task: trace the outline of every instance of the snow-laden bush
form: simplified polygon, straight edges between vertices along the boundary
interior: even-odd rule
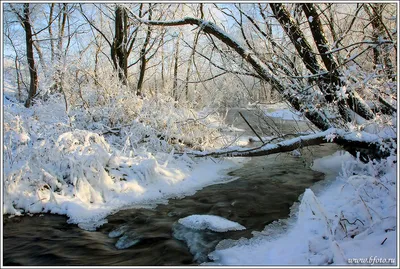
[[[216,128],[210,128],[214,118],[219,116],[215,114],[200,120],[198,113],[185,104],[176,101],[168,95],[159,95],[141,97],[137,96],[133,84],[124,85],[120,82],[116,73],[107,69],[98,69],[97,79],[94,74],[81,70],[79,66],[74,66],[63,75],[63,91],[67,104],[65,105],[72,127],[80,129],[88,129],[101,134],[118,134],[119,137],[110,138],[115,142],[120,144],[120,149],[126,149],[126,145],[135,148],[143,146],[152,151],[169,151],[174,147],[181,147],[187,146],[198,149],[204,149],[219,146],[217,139],[220,135]]]
[[[16,212],[16,209],[23,209],[28,212],[35,213],[49,210],[51,208],[46,208],[47,203],[42,201],[47,200],[57,203],[54,194],[58,194],[62,196],[75,196],[84,202],[91,203],[102,202],[109,198],[107,190],[113,183],[111,179],[106,173],[104,169],[109,159],[109,147],[102,137],[94,133],[79,130],[72,132],[66,132],[60,135],[56,141],[49,139],[42,139],[26,148],[23,152],[18,165],[11,165],[5,176],[5,201],[13,203],[11,204],[6,204],[4,211],[8,213]]]
[[[64,94],[48,94],[46,99],[37,99],[36,104],[27,109],[20,103],[7,102],[5,106],[4,142],[4,202],[3,206],[5,214],[17,214],[47,212],[67,215],[71,223],[78,223],[82,228],[92,229],[104,223],[104,218],[113,211],[135,203],[154,203],[170,196],[180,196],[220,179],[219,170],[229,168],[229,162],[215,163],[210,160],[193,161],[185,155],[173,156],[175,143],[191,143],[195,146],[214,146],[213,141],[203,138],[211,134],[217,133],[216,129],[206,127],[212,121],[207,118],[196,119],[197,114],[172,102],[168,98],[158,99],[131,97],[140,104],[134,108],[135,112],[128,121],[122,111],[112,115],[120,121],[115,135],[111,127],[106,126],[108,118],[91,124],[89,109],[100,109],[101,105],[97,101],[85,109],[76,104],[68,103],[66,108]],[[118,109],[129,105],[129,101],[121,100],[122,106],[113,106],[112,99],[101,104],[109,110]],[[183,136],[191,132],[193,136]],[[102,134],[110,130],[110,134]]]
[[[71,223],[79,223],[84,229],[93,229],[103,223],[103,219],[114,210],[136,203],[153,203],[168,196],[178,196],[208,184],[220,178],[217,171],[228,167],[223,164],[216,164],[208,160],[193,161],[186,156],[175,156],[161,153],[154,155],[149,152],[139,150],[131,156],[121,155],[121,151],[115,149],[101,136],[93,132],[82,130],[73,130],[34,140],[30,139],[28,143],[21,144],[17,156],[5,163],[4,188],[4,214],[13,214],[47,212],[67,215]],[[199,175],[207,177],[199,181]]]

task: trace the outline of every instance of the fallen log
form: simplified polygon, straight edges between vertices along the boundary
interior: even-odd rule
[[[299,136],[295,138],[276,143],[265,143],[258,147],[253,148],[231,147],[223,150],[219,150],[212,152],[201,152],[197,151],[186,153],[195,157],[204,157],[208,156],[215,157],[249,157],[264,156],[279,153],[288,152],[305,147],[310,146],[318,145],[326,143],[335,143],[341,146],[350,153],[355,156],[359,155],[360,159],[365,162],[367,162],[371,159],[381,159],[389,156],[391,152],[396,146],[389,140],[382,141],[378,136],[363,132],[346,132],[340,129],[332,128],[325,131],[314,134]]]

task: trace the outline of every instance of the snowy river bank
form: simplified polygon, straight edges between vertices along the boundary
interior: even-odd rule
[[[243,167],[229,174],[238,180],[206,187],[192,195],[181,199],[170,199],[167,204],[142,208],[125,209],[106,218],[108,222],[95,231],[85,231],[72,224],[66,224],[66,217],[49,214],[8,218],[4,217],[5,264],[42,265],[60,265],[64,264],[85,265],[157,265],[166,264],[170,265],[189,264],[209,261],[207,256],[221,239],[238,239],[242,237],[250,238],[253,231],[261,231],[265,225],[281,218],[287,218],[289,209],[303,191],[317,181],[323,179],[323,174],[311,170],[305,160],[331,154],[336,150],[335,146],[330,145],[318,148],[315,154],[299,158],[288,155],[269,156],[256,158],[246,162]],[[205,231],[192,232],[177,223],[178,219],[193,214],[209,214],[221,216],[244,225],[247,229],[243,231],[216,233]],[[139,238],[140,243],[125,249],[117,249],[118,238],[109,238],[109,233],[121,227],[131,236],[125,236],[127,244]],[[227,121],[234,122],[240,128],[246,130],[247,126],[237,118],[233,111],[227,116]],[[189,234],[193,239],[189,242],[185,241]],[[248,130],[243,135],[253,135]]]
[[[89,231],[78,228],[76,224],[66,224],[67,217],[48,214],[8,218],[4,216],[4,265],[186,265],[204,263],[218,265],[315,264],[344,263],[345,255],[350,258],[375,252],[388,258],[393,256],[393,219],[385,217],[393,213],[393,205],[387,204],[392,200],[384,198],[387,206],[383,222],[378,222],[375,212],[369,217],[356,213],[366,209],[357,208],[353,213],[351,207],[362,207],[359,202],[355,203],[350,197],[355,194],[347,189],[344,193],[346,199],[334,202],[337,198],[326,193],[327,188],[341,189],[344,178],[337,183],[335,178],[342,172],[351,171],[350,167],[342,171],[340,163],[343,159],[350,163],[352,159],[341,154],[314,167],[315,171],[310,168],[312,161],[332,154],[339,149],[336,145],[328,144],[321,146],[315,146],[303,151],[301,157],[290,154],[282,154],[253,158],[247,161],[239,168],[228,174],[235,181],[227,180],[221,183],[204,187],[192,195],[183,198],[171,199],[159,205],[139,205],[119,211],[107,217],[107,221],[95,231]],[[195,230],[182,226],[178,220],[194,214],[206,214],[220,216],[243,225],[247,229],[220,233],[207,230]],[[329,219],[339,209],[350,222],[358,217],[364,225],[347,225],[346,231],[340,231],[333,241],[344,245],[332,251],[331,240],[318,240],[325,235],[326,226],[333,221]],[[351,235],[379,232],[369,239],[381,242],[385,235],[380,232],[388,228],[387,243],[368,252],[360,246],[364,241],[350,241],[345,238],[347,231]],[[281,122],[287,134],[294,124]],[[315,209],[316,204],[318,209],[313,211],[318,217],[310,217],[308,208]],[[314,195],[322,196],[320,204],[314,202]],[[238,121],[236,127],[242,129],[247,127]],[[292,217],[286,221],[274,222],[280,219],[287,219],[291,213]],[[329,178],[324,181],[325,175],[320,172],[329,173]],[[234,114],[230,113],[227,118],[233,121]],[[243,135],[251,136],[253,134],[247,130]],[[299,228],[297,220],[303,223]],[[299,197],[303,203],[299,206]],[[301,195],[309,188],[305,195]]]
[[[223,239],[238,239],[242,237],[251,238],[251,231],[262,231],[265,225],[281,218],[287,218],[289,209],[304,189],[324,178],[323,174],[311,170],[304,164],[302,159],[285,155],[256,158],[237,171],[232,172],[232,176],[239,176],[237,180],[224,184],[212,185],[182,199],[173,199],[164,205],[159,205],[155,208],[143,208],[122,210],[108,217],[108,222],[95,231],[85,231],[72,224],[67,224],[65,216],[45,215],[41,216],[5,218],[4,233],[5,264],[42,265],[106,265],[180,265],[207,261],[207,254],[212,251],[216,244]],[[199,231],[192,234],[193,240],[197,240],[199,261],[194,261],[186,243],[175,238],[172,231],[181,233],[189,232],[176,225],[177,220],[192,214],[210,214],[220,216],[239,223],[247,228],[246,230],[223,233],[216,233],[205,231]],[[108,233],[124,225],[129,230],[142,238],[140,243],[130,248],[118,250],[115,246],[119,238],[109,238]],[[326,154],[335,150],[333,147],[318,151],[317,155]],[[131,240],[135,239],[133,234]]]

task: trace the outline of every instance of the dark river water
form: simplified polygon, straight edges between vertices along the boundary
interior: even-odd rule
[[[288,217],[290,208],[306,188],[323,179],[324,175],[309,168],[313,159],[331,154],[340,148],[330,143],[323,146],[309,147],[307,151],[303,149],[301,158],[287,154],[277,154],[268,156],[251,158],[243,167],[229,173],[239,179],[227,183],[208,186],[189,197],[169,200],[168,204],[146,209],[130,209],[122,210],[108,217],[108,222],[94,232],[83,230],[72,224],[67,224],[67,217],[48,214],[8,218],[4,215],[3,248],[3,257],[4,265],[40,266],[49,265],[57,266],[80,265],[132,266],[141,265],[193,265],[208,261],[207,254],[213,250],[218,242],[223,239],[238,239],[242,237],[251,238],[251,231],[261,231],[268,224],[276,220]],[[246,230],[222,233],[207,231],[197,231],[186,228],[176,222],[180,219],[193,214],[206,214],[217,215],[239,223],[247,228]],[[285,134],[307,130],[306,124],[281,121],[277,122]],[[231,110],[227,118],[227,122],[234,122],[235,126],[246,130],[245,135],[253,135],[251,131],[239,117],[236,110]],[[244,110],[242,112],[249,121],[254,123],[258,119],[249,112]],[[118,241],[125,244],[132,242],[132,246],[125,249],[119,249],[115,246]],[[109,233],[118,229],[125,232],[119,237],[109,237]],[[257,131],[263,129],[262,125]]]

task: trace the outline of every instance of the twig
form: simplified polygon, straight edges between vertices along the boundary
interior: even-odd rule
[[[253,132],[259,139],[263,144],[264,142],[262,139],[257,133],[246,119],[242,114],[240,111],[238,112],[243,119]]]
[[[355,224],[358,220],[364,227],[364,223],[360,220],[358,218],[353,222],[351,224],[351,221],[350,223],[348,219],[344,218],[339,220],[342,221],[347,221],[347,223],[351,225],[355,225]]]

